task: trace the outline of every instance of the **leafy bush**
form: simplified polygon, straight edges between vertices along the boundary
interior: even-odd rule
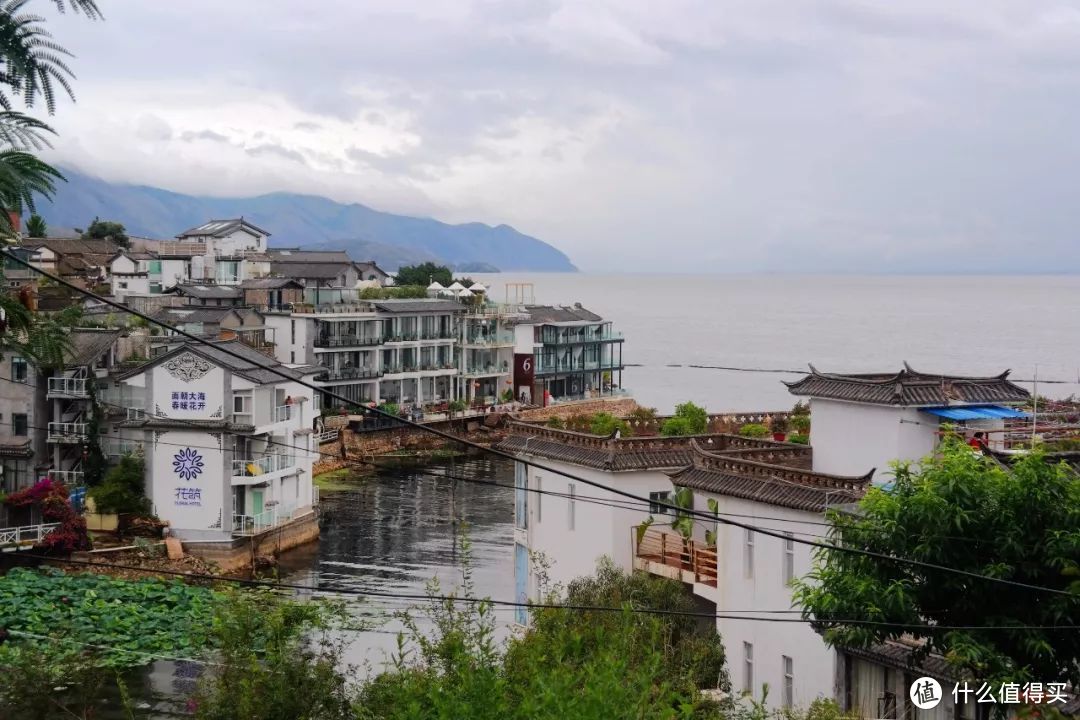
[[[631,433],[630,427],[625,421],[605,412],[600,412],[593,415],[589,424],[589,432],[595,435],[607,436],[619,431],[622,436],[629,436]]]
[[[122,457],[119,463],[106,474],[104,482],[99,486],[90,489],[89,493],[98,512],[103,513],[120,513],[149,514],[151,509],[151,502],[145,495],[145,463],[142,457],[128,454]]]
[[[749,423],[742,426],[739,431],[739,436],[754,438],[764,437],[770,434],[768,429],[765,425],[756,423]]]
[[[394,403],[384,403],[379,405],[377,409],[389,415],[396,417],[400,414],[400,409],[398,405]]]
[[[805,401],[797,401],[792,408],[792,415],[799,416],[810,416],[810,409],[809,404]]]
[[[547,421],[545,426],[556,429],[563,429],[565,426],[563,421],[560,417],[556,416],[551,416]]]
[[[794,430],[801,434],[806,434],[809,432],[811,425],[811,421],[809,415],[796,415],[791,418],[791,425]]]
[[[787,437],[787,442],[792,443],[805,445],[809,445],[809,436],[804,434],[792,434]]]
[[[9,507],[27,507],[36,505],[40,508],[44,521],[48,523],[59,523],[58,527],[44,537],[37,546],[51,553],[65,554],[79,550],[87,550],[92,547],[85,521],[72,507],[67,491],[62,483],[45,478],[29,488],[7,495],[3,500]]]
[[[638,406],[629,414],[628,419],[640,422],[651,422],[656,420],[657,412],[655,408]]]
[[[664,421],[660,431],[663,436],[678,436],[697,435],[706,433],[708,428],[708,416],[705,409],[689,401],[676,406],[676,411],[674,416]]]
[[[359,299],[364,300],[395,299],[408,299],[423,298],[427,297],[427,293],[426,286],[419,286],[408,285],[404,286],[380,287],[366,287],[361,289],[359,293]]]
[[[787,418],[781,415],[777,415],[772,417],[771,417],[769,425],[770,429],[773,433],[787,433],[789,424]]]
[[[468,406],[467,402],[461,398],[456,400],[452,401],[448,404],[448,409],[452,412],[462,412],[466,410]]]

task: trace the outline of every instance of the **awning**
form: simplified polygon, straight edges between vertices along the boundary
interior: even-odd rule
[[[1006,406],[990,405],[974,405],[972,406],[955,406],[932,408],[921,408],[921,411],[940,417],[952,420],[974,420],[997,419],[1028,418],[1029,414]]]

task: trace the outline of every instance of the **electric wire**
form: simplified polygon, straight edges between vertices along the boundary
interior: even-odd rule
[[[272,365],[258,363],[226,347],[170,325],[147,314],[82,288],[66,279],[36,267],[5,248],[1,253],[5,258],[79,294],[163,328],[197,343],[265,370],[284,379],[343,402],[347,406],[358,406],[363,412],[391,418],[404,425],[422,430],[451,441],[571,479],[577,482],[637,501],[647,500],[632,493],[502,450],[486,447],[478,443],[408,419],[395,417],[379,409],[362,406],[356,402],[307,381]],[[682,509],[669,503],[659,502],[655,504],[697,517],[783,540],[788,540],[820,549],[872,558],[886,562],[959,575],[985,582],[1075,598],[1080,596],[1070,591],[987,575],[971,571],[864,549],[796,537],[727,518],[720,518],[699,511]]]

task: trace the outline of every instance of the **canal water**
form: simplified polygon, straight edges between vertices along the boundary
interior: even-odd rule
[[[476,596],[513,599],[513,467],[510,461],[477,457],[407,468],[382,469],[376,474],[348,481],[348,489],[321,489],[321,533],[320,542],[282,554],[279,567],[282,580],[322,591],[369,592],[409,595],[424,594],[430,581],[437,578],[443,595],[460,589],[462,578],[461,535],[464,531],[471,545],[471,567]],[[397,645],[397,634],[403,628],[393,613],[419,605],[423,601],[360,595],[352,613],[371,628],[353,635],[345,657],[349,664],[378,671]],[[495,608],[503,635],[514,608]],[[445,476],[458,476],[480,482],[452,481]],[[420,629],[429,629],[421,616]]]

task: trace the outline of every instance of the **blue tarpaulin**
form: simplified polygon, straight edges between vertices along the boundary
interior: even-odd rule
[[[951,420],[978,420],[993,419],[1026,418],[1030,414],[1009,407],[993,405],[977,405],[975,406],[960,406],[929,408],[921,408],[921,411]]]

